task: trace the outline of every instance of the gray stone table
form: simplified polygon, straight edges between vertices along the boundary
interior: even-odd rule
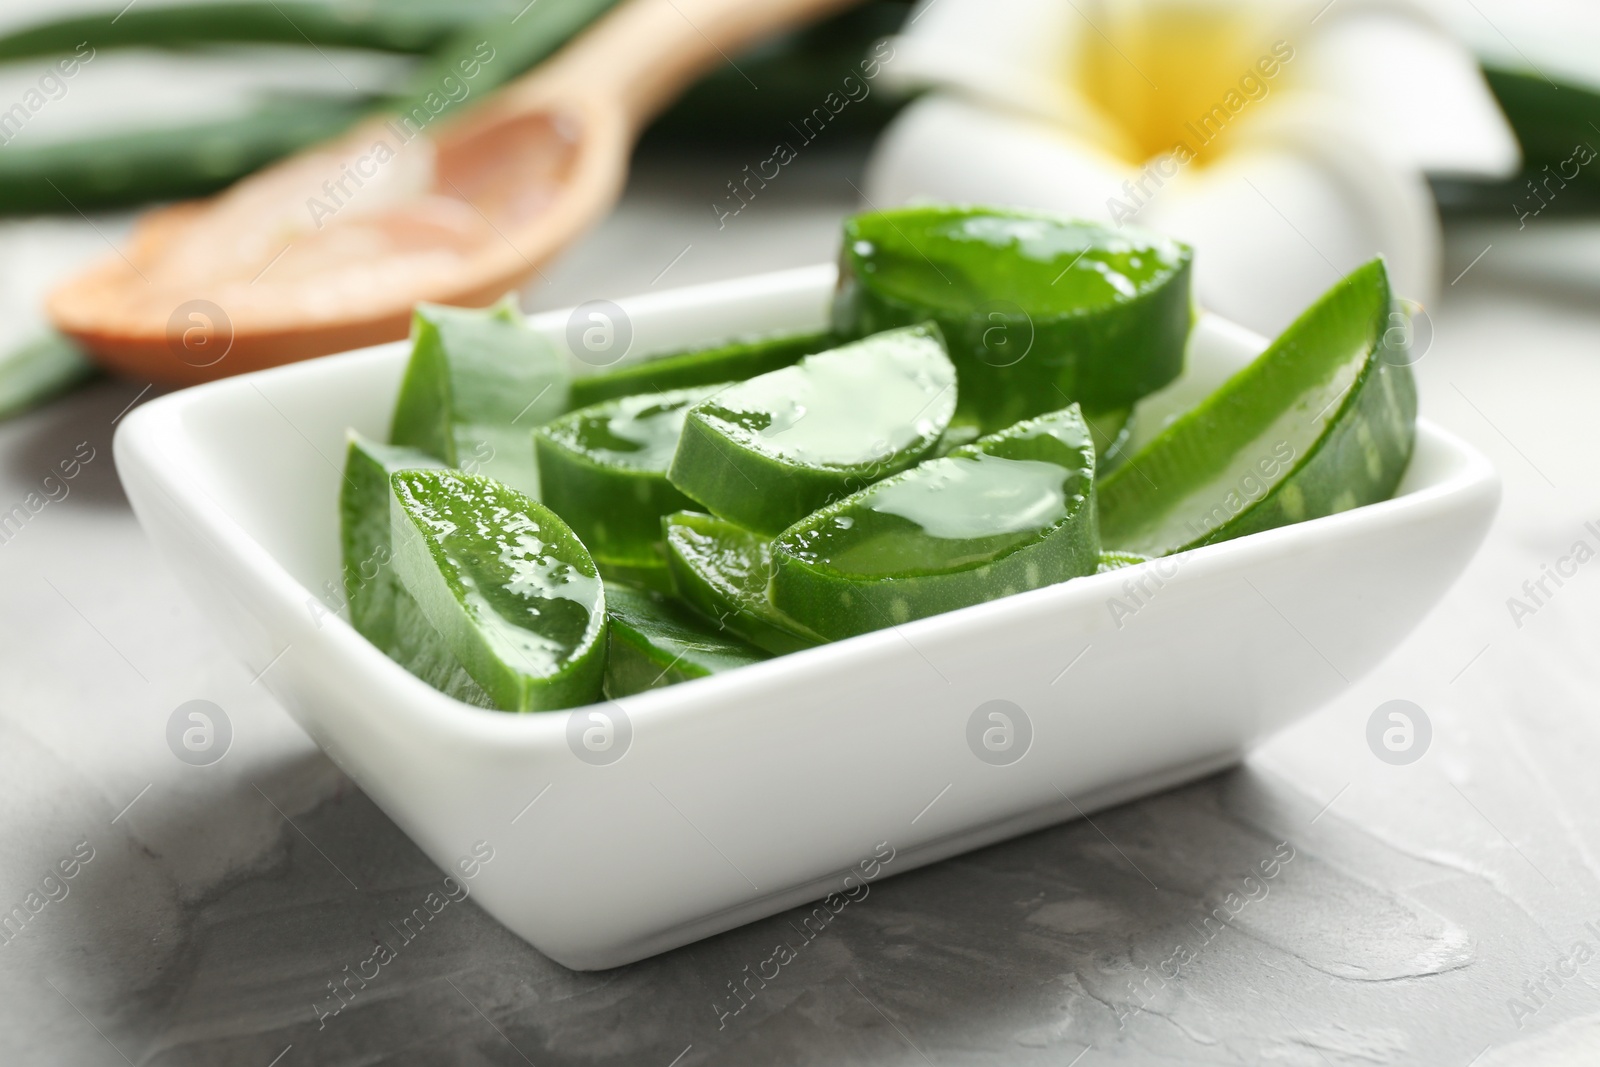
[[[1452,231],[1446,278],[1473,264],[1433,311],[1433,345],[1418,367],[1425,413],[1476,443],[1503,471],[1506,498],[1487,545],[1445,601],[1384,665],[1234,771],[874,885],[737,1014],[726,1015],[729,985],[793,931],[784,915],[609,973],[572,973],[542,957],[468,902],[451,906],[341,1013],[319,1022],[313,1007],[384,926],[426,894],[441,874],[298,730],[219,644],[154,556],[121,495],[109,449],[115,423],[143,384],[109,381],[0,428],[0,511],[26,498],[61,461],[77,459],[77,474],[0,551],[0,909],[37,903],[37,913],[0,951],[0,1063],[213,1065],[400,1064],[936,1064],[1492,1065],[1595,1061],[1600,1018],[1600,563],[1587,564],[1521,619],[1506,604],[1581,539],[1600,547],[1586,520],[1599,520],[1600,230],[1578,226]],[[646,164],[617,214],[553,268],[528,299],[539,308],[822,260],[833,255],[836,219],[855,205],[856,157],[807,158],[721,231],[707,205],[742,160]],[[40,221],[0,233],[0,270],[13,294],[38,289],[39,257],[66,248],[79,257],[99,241],[81,225]],[[235,732],[226,758],[202,768],[175,759],[163,732],[174,707],[195,698],[224,707]],[[1399,767],[1378,760],[1365,739],[1372,710],[1398,697],[1424,708],[1433,736],[1421,759]],[[1235,893],[1230,922],[1205,921]],[[1245,881],[1266,860],[1275,877]]]

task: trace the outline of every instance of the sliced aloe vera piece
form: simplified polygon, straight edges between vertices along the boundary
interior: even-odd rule
[[[726,631],[770,653],[779,655],[815,646],[826,640],[773,607],[766,594],[771,572],[770,544],[766,538],[728,521],[700,513],[682,511],[663,520],[673,594],[699,612],[720,631]]]
[[[341,535],[345,596],[353,628],[408,671],[450,696],[478,706],[492,706],[489,698],[466,672],[401,583],[393,567],[390,504],[391,496],[390,475],[404,469],[439,469],[440,461],[416,449],[374,443],[351,431],[340,497]]]
[[[932,450],[949,423],[955,404],[955,374],[936,326],[924,325],[890,331],[803,359],[795,365],[730,386],[690,409],[669,475],[672,483],[713,513],[760,533],[775,534],[825,504],[919,461]]]
[[[930,458],[947,455],[956,448],[970,444],[982,436],[982,432],[976,425],[968,423],[953,423],[941,437],[930,454]]]
[[[608,654],[604,684],[605,696],[614,699],[759,662],[769,658],[766,654],[716,626],[666,596],[607,582],[606,607],[609,618]]]
[[[543,500],[571,526],[609,577],[611,563],[621,570],[665,567],[661,518],[673,512],[693,508],[694,503],[666,479],[689,409],[722,386],[700,387],[620,397],[572,412],[536,430],[533,437]]]
[[[598,698],[604,669],[606,626],[604,589],[592,558],[559,517],[538,502],[490,478],[449,470],[406,470],[392,474],[391,532],[395,570],[402,583],[453,653],[498,708],[509,711],[549,710],[589,703]]]
[[[77,345],[59,333],[51,331],[0,356],[0,420],[23,413],[71,389],[95,375],[98,370]]]
[[[576,409],[617,397],[744,380],[792,365],[802,357],[826,350],[841,342],[829,331],[811,331],[736,339],[718,345],[665,353],[589,376],[573,379],[569,402]]]
[[[1416,396],[1414,380],[1403,354],[1384,346],[1393,302],[1383,261],[1374,259],[1346,276],[1299,317],[1258,358],[1164,430],[1099,486],[1102,540],[1110,547],[1154,557],[1340,511],[1391,497],[1409,461],[1415,434]]]
[[[537,499],[539,488],[531,441],[531,430],[567,409],[568,374],[561,357],[548,340],[525,325],[511,295],[491,309],[467,309],[424,304],[417,307],[413,320],[413,350],[397,399],[390,434],[392,444],[416,447],[459,469],[489,476]]]
[[[1090,412],[1122,409],[1172,380],[1179,373],[1192,317],[1190,286],[1192,251],[1178,242],[1131,228],[1117,229],[1045,214],[972,207],[924,206],[858,215],[845,222],[839,286],[833,306],[833,327],[844,336],[865,336],[885,329],[930,320],[940,324],[960,378],[959,416],[991,432],[1075,400]]]
[[[1084,412],[1083,417],[1090,430],[1096,453],[1096,478],[1103,478],[1123,462],[1127,457],[1127,447],[1132,438],[1134,426],[1133,409],[1125,408],[1109,412],[1093,413]]]
[[[596,564],[603,578],[609,583],[615,583],[663,593],[672,593],[673,588],[665,557],[664,545],[661,557],[648,560],[611,560],[596,558]]]
[[[1028,420],[877,483],[798,522],[773,541],[770,601],[775,608],[827,638],[843,638],[1095,572],[1100,560],[1094,496],[1094,451],[1089,431],[1075,406]]]
[[[1143,556],[1136,553],[1116,551],[1101,551],[1096,573],[1104,573],[1149,561],[1149,557]]]

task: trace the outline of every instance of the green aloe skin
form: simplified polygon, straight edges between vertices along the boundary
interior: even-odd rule
[[[1045,214],[985,208],[926,206],[858,215],[845,222],[839,284],[833,305],[833,327],[844,336],[858,337],[922,321],[936,321],[944,334],[959,375],[960,403],[957,417],[990,432],[1075,401],[1091,413],[1121,411],[1179,374],[1192,318],[1190,286],[1192,251],[1181,243],[1131,228],[1115,229]]]
[[[1127,447],[1132,438],[1134,429],[1134,413],[1130,407],[1119,410],[1094,414],[1085,412],[1083,417],[1090,430],[1096,453],[1096,478],[1104,478],[1127,458]]]
[[[543,501],[564,518],[593,554],[603,573],[665,589],[665,558],[661,520],[666,515],[696,506],[667,477],[689,408],[724,387],[714,385],[628,396],[605,401],[568,414],[538,429],[533,437]]]
[[[599,698],[604,670],[607,626],[603,585],[592,558],[564,522],[541,504],[492,479],[451,470],[404,470],[391,475],[391,533],[395,569],[406,590],[458,660],[499,709],[510,711],[552,710],[589,703]]]
[[[769,539],[730,522],[703,513],[679,512],[663,520],[673,594],[709,620],[718,631],[730,633],[772,654],[784,654],[821,644],[825,639],[774,608],[767,596],[772,567]]]
[[[924,325],[890,331],[803,359],[795,365],[732,385],[691,408],[668,476],[673,484],[712,513],[760,533],[774,534],[828,502],[915,463],[931,453],[948,425],[956,403],[955,374],[936,326]]]
[[[1417,395],[1406,353],[1385,346],[1386,332],[1395,306],[1383,261],[1374,259],[1340,281],[1296,320],[1258,358],[1171,425],[1100,484],[1101,535],[1108,547],[1155,557],[1345,510],[1391,497],[1408,465],[1414,442]]]
[[[0,420],[30,410],[45,401],[72,389],[96,375],[98,370],[77,345],[55,331],[48,331],[0,357]]]
[[[795,364],[800,358],[838,346],[842,341],[829,331],[811,331],[732,340],[719,345],[665,353],[589,376],[576,378],[571,384],[571,405],[581,409],[605,400],[642,393],[651,393],[744,380]]]
[[[1115,551],[1101,551],[1096,573],[1103,573],[1146,562],[1151,558],[1134,553]]]
[[[692,680],[835,640],[1384,499],[1394,494],[1413,452],[1417,400],[1408,351],[1393,343],[1395,304],[1381,259],[1345,276],[1252,362],[1130,456],[1136,401],[1178,373],[1190,322],[1188,249],[1170,241],[1032,214],[964,208],[920,208],[852,219],[834,321],[840,333],[793,334],[696,349],[569,383],[556,353],[506,305],[487,311],[421,307],[390,447],[351,437],[341,504],[347,595],[356,628],[413,673],[468,703],[521,712],[569,707]],[[1026,324],[1030,351],[1011,363],[991,358],[1015,341]],[[883,326],[881,333],[837,344],[839,336]],[[990,306],[1003,293],[1021,318]],[[570,411],[571,396],[600,398]]]
[[[390,513],[390,476],[400,470],[440,468],[440,461],[415,449],[377,444],[350,432],[340,497],[341,539],[345,591],[350,620],[355,629],[405,669],[450,696],[478,706],[490,707],[493,703],[461,665],[400,582],[393,561]]]
[[[783,532],[771,545],[772,571],[769,598],[774,608],[824,636],[835,640],[1096,572],[1100,559],[1095,507],[1094,450],[1089,431],[1076,406],[1026,421],[879,482],[817,512]]]
[[[561,356],[546,338],[526,327],[510,296],[493,308],[482,310],[420,304],[413,318],[413,351],[401,384],[390,431],[391,443],[417,448],[452,466],[492,477],[536,499],[540,490],[531,442],[532,430],[567,409],[568,373]]]
[[[770,658],[765,653],[712,624],[676,600],[661,594],[629,588],[625,585],[607,583],[606,606],[609,622],[609,641],[604,687],[605,696],[614,699],[748,665]]]

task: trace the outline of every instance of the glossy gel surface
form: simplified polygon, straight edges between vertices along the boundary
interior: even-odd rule
[[[1086,311],[1129,300],[1166,281],[1186,262],[1187,252],[1179,242],[1143,231],[1114,229],[1089,223],[1037,215],[1014,215],[998,212],[930,212],[909,241],[901,232],[908,223],[883,215],[858,217],[849,254],[856,268],[888,294],[907,301],[963,311],[977,310],[993,300],[1011,301],[1029,314],[1056,314]]]
[[[855,466],[933,444],[948,423],[955,404],[954,372],[938,341],[925,331],[909,330],[874,337],[860,343],[805,358],[798,364],[735,385],[700,405],[696,413],[735,442],[797,464],[828,467]]]
[[[632,470],[665,473],[673,457],[690,407],[721,390],[723,385],[710,385],[667,392],[626,396],[574,412],[552,423],[546,432],[551,440],[574,452],[581,452],[594,462]]]
[[[1155,556],[1388,498],[1410,459],[1417,401],[1410,369],[1403,358],[1382,358],[1392,299],[1383,261],[1373,260],[1341,280],[1285,330],[1259,357],[1172,424],[1101,483],[1101,530],[1107,547]]]
[[[586,407],[603,400],[641,393],[657,393],[676,389],[746,379],[788,366],[809,354],[823,351],[844,342],[827,330],[734,339],[719,345],[656,355],[590,376],[578,378],[571,383],[571,403],[574,408]]]
[[[1088,430],[1075,410],[1044,417],[980,440],[867,488],[790,530],[779,539],[778,548],[786,556],[829,573],[866,578],[892,578],[957,570],[981,565],[1040,539],[1074,515],[1083,516],[1087,495],[1092,492],[1093,451]]]
[[[428,617],[451,644],[467,668],[502,709],[531,710],[569,704],[558,681],[596,653],[605,630],[603,586],[589,554],[554,513],[492,479],[442,470],[397,472],[391,479],[394,495],[392,518],[399,574]]]

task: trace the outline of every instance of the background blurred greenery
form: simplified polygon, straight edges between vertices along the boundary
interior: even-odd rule
[[[75,214],[199,196],[216,191],[278,158],[335,135],[367,116],[429,105],[436,114],[468,101],[534,67],[619,2],[615,0],[207,0],[179,5],[144,3],[24,25],[0,36],[0,66],[48,74],[65,56],[127,52],[183,57],[222,56],[243,65],[281,63],[286,54],[327,57],[329,53],[391,57],[390,74],[362,87],[341,74],[349,90],[260,91],[244,107],[185,120],[125,124],[64,137],[12,139],[32,114],[26,106],[0,99],[0,215]],[[790,122],[810,112],[880,39],[898,31],[912,9],[909,0],[870,0],[813,26],[764,43],[704,76],[646,130],[638,148],[648,154],[767,150],[790,135]],[[1521,204],[1544,211],[1538,192],[1556,182],[1563,193],[1548,205],[1557,214],[1591,214],[1600,208],[1600,165],[1571,169],[1575,145],[1600,146],[1600,93],[1529,72],[1489,66],[1486,75],[1524,148],[1525,171],[1514,180],[1492,183],[1434,180],[1434,194],[1446,215],[1501,215]],[[0,418],[28,409],[92,376],[94,368],[69,342],[50,333],[0,357]],[[868,139],[884,126],[904,101],[876,90],[838,115],[831,137]],[[459,102],[440,94],[439,88],[485,41],[495,49]]]
[[[86,211],[196,196],[214,191],[276,159],[336,134],[371,113],[408,110],[431,95],[435,110],[456,106],[437,89],[485,41],[496,55],[473,80],[470,100],[535,66],[613,6],[618,0],[565,0],[524,6],[523,0],[391,0],[381,4],[351,0],[255,3],[250,0],[109,11],[24,27],[0,39],[0,62],[69,56],[85,42],[94,50],[153,49],[175,52],[267,45],[314,49],[360,49],[419,57],[409,76],[386,92],[371,95],[271,94],[245,114],[33,144],[7,144],[0,154],[0,214]],[[809,112],[880,38],[898,30],[910,5],[894,0],[874,0],[809,28],[763,44],[739,59],[739,71],[724,65],[694,86],[645,134],[647,150],[770,141],[795,115]],[[840,115],[839,133],[875,133],[895,110],[884,93],[875,93]]]

